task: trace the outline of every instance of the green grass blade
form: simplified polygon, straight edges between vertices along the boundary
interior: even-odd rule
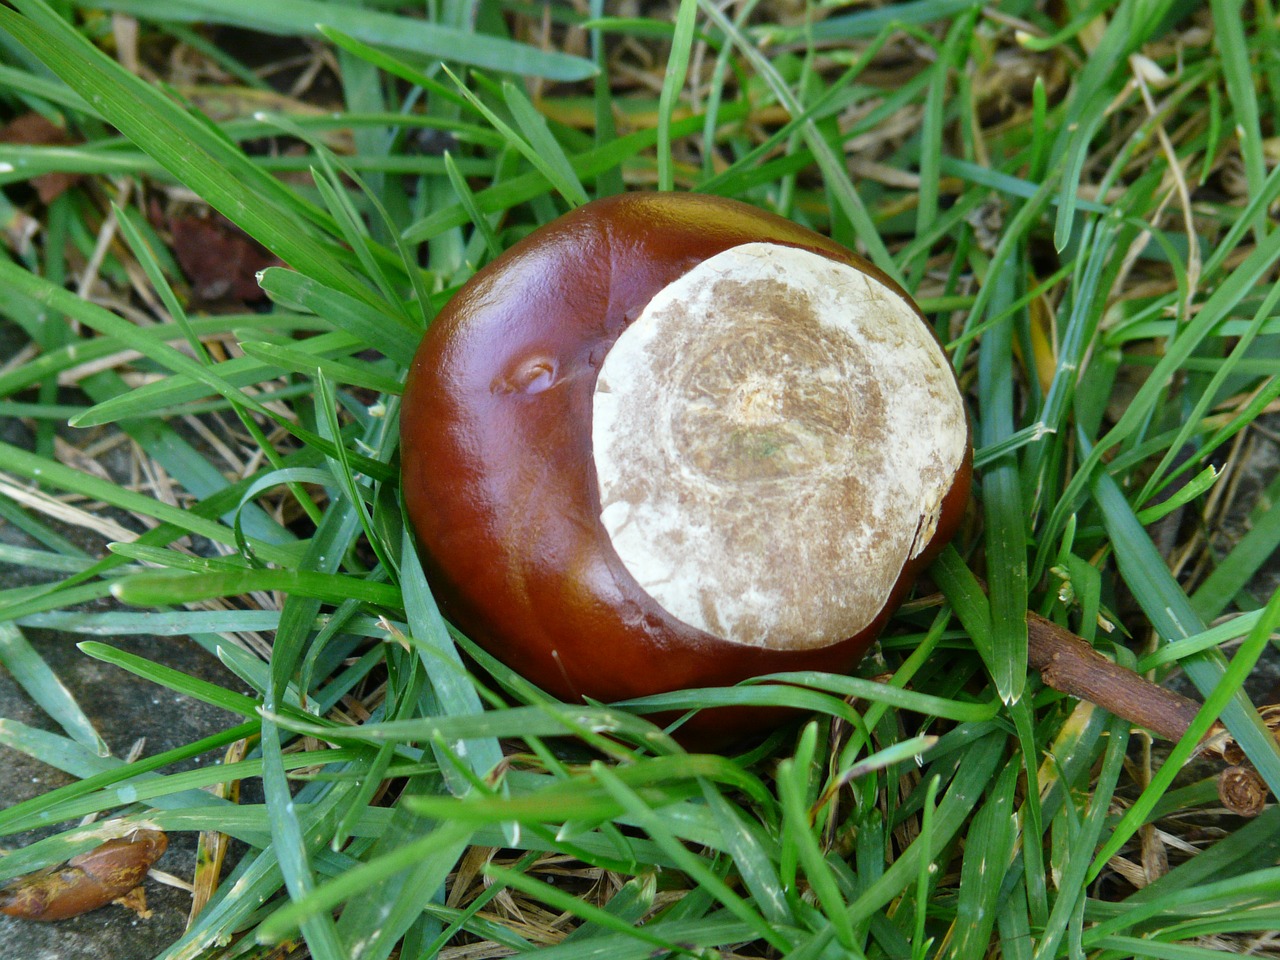
[[[524,93],[512,83],[507,82],[502,85],[503,99],[517,126],[531,148],[555,174],[554,183],[561,184],[560,191],[574,206],[587,202],[587,195],[566,153],[551,131],[546,120]]]
[[[50,460],[44,459],[19,448],[0,442],[0,453],[9,471],[63,490],[105,502],[142,516],[150,516],[173,525],[177,528],[234,547],[236,537],[230,528],[201,516],[197,513],[167,504]],[[267,543],[255,542],[254,549],[260,556],[273,562],[288,563],[295,557],[291,549]]]
[[[681,0],[674,21],[674,31],[668,56],[658,104],[657,149],[658,190],[669,191],[674,188],[671,129],[673,112],[681,90],[685,84],[693,41],[698,5],[697,0]]]
[[[1166,641],[1182,639],[1204,631],[1204,625],[1115,483],[1108,475],[1100,474],[1094,485],[1094,493],[1115,548],[1121,575],[1157,631]],[[1280,746],[1264,725],[1243,691],[1238,687],[1230,692],[1230,701],[1222,710],[1223,722],[1272,790],[1280,792]],[[1207,698],[1219,691],[1225,671],[1220,656],[1206,652],[1189,656],[1182,661],[1185,672]]]
[[[88,656],[120,668],[159,685],[226,710],[252,719],[258,716],[259,704],[257,700],[235,693],[213,683],[189,676],[177,670],[96,641],[84,641],[76,646]]]
[[[998,902],[1018,834],[1013,795],[1019,767],[1012,762],[1005,767],[982,808],[976,815],[967,835],[966,854],[963,860],[956,915],[956,937],[951,954],[959,960],[980,960],[989,950],[991,932],[998,917],[989,907]]]
[[[597,70],[590,61],[554,50],[543,50],[502,38],[390,13],[373,8],[353,8],[317,0],[274,0],[268,5],[247,0],[167,0],[162,11],[164,19],[223,24],[287,36],[317,36],[321,25],[335,29],[367,44],[389,48],[428,62],[446,60],[483,68],[560,81],[582,80],[592,77]],[[116,10],[142,17],[154,17],[162,13],[148,0],[104,0],[98,8]]]
[[[995,668],[991,679],[1004,703],[1015,703],[1021,696],[1026,683],[1027,661],[1026,615],[1028,586],[1025,515],[1023,508],[1020,475],[1015,457],[1007,455],[984,469],[982,478],[987,557],[987,583],[990,599],[991,649],[989,665]],[[1013,382],[1009,372],[1013,365],[1013,329],[1009,322],[986,332],[979,356],[979,386],[981,417],[976,427],[978,443],[988,447],[1009,438],[1015,432]],[[1020,260],[1013,258],[992,264],[988,283],[998,287],[990,303],[993,311],[1016,297],[1017,277],[1021,271]]]
[[[1198,614],[1207,621],[1217,616],[1263,567],[1280,553],[1280,511],[1272,509],[1264,512],[1224,559],[1199,586],[1191,598],[1192,605]]]
[[[293,596],[306,597],[337,603],[348,598],[396,610],[402,602],[399,589],[391,585],[343,575],[303,570],[279,569],[258,569],[231,572],[198,574],[172,573],[139,574],[123,577],[112,584],[112,595],[122,602],[137,606],[166,606],[260,591],[280,590]]]
[[[1104,869],[1108,861],[1141,826],[1162,795],[1194,753],[1215,719],[1233,699],[1239,697],[1245,681],[1252,672],[1260,656],[1270,643],[1272,635],[1280,626],[1280,591],[1277,591],[1255,627],[1236,653],[1217,686],[1207,697],[1204,705],[1141,795],[1129,808],[1117,824],[1111,836],[1098,853],[1090,872],[1091,879]]]
[[[358,360],[339,360],[320,357],[288,347],[264,342],[242,341],[241,347],[247,355],[284,370],[307,375],[313,375],[318,372],[336,382],[392,395],[399,395],[403,388],[400,378],[383,373],[370,363]]]
[[[109,749],[68,688],[64,685],[18,628],[8,623],[0,622],[0,663],[33,700],[75,740],[103,757],[109,756]]]
[[[403,543],[401,559],[402,585],[406,616],[410,625],[409,638],[416,650],[428,675],[441,711],[448,716],[480,715],[483,711],[481,701],[469,677],[428,586],[412,542],[408,537]],[[465,743],[467,763],[479,777],[486,777],[502,761],[502,749],[495,738],[487,738]],[[462,742],[458,742],[453,748],[461,753]],[[460,785],[454,792],[465,792]]]
[[[523,136],[505,121],[453,73],[446,66],[446,71],[458,89],[473,109],[485,118],[513,149],[519,152],[572,207],[586,202],[587,197],[577,177],[570,168],[567,175],[557,164],[554,157],[546,158]],[[562,156],[558,148],[554,153]]]
[[[367,296],[367,288],[353,277],[336,248],[320,240],[302,214],[313,212],[232,144],[142,80],[129,74],[97,49],[40,0],[21,0],[16,4],[28,17],[0,7],[0,26],[26,46],[125,135],[176,177],[287,263],[303,272],[329,278],[335,286],[355,296]]]
[[[864,244],[870,261],[899,283],[903,279],[897,264],[888,251],[862,199],[850,180],[842,158],[828,141],[815,123],[811,120],[802,125],[802,136],[824,174],[827,188],[831,191],[842,212],[853,225],[859,241]],[[804,112],[803,106],[771,63],[715,5],[705,0],[699,0],[703,12],[738,47],[759,73],[791,116],[798,116]]]
[[[1080,180],[1092,140],[1104,120],[1109,90],[1116,85],[1116,75],[1135,40],[1134,22],[1138,3],[1125,1],[1118,5],[1107,25],[1104,35],[1090,54],[1076,80],[1052,154],[1063,170],[1058,202],[1058,213],[1053,242],[1059,251],[1066,249],[1073,233]]]
[[[1221,53],[1221,62],[1228,98],[1235,113],[1235,130],[1243,161],[1250,196],[1259,194],[1268,173],[1252,64],[1253,59],[1245,38],[1245,21],[1242,0],[1210,0],[1216,42]],[[1258,214],[1254,228],[1260,236],[1265,229],[1266,219]]]

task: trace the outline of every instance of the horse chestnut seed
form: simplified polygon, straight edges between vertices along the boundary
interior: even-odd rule
[[[401,420],[403,492],[427,571],[446,616],[507,665],[560,698],[612,701],[690,687],[728,685],[759,674],[790,670],[848,671],[858,662],[917,575],[955,531],[967,500],[971,467],[969,428],[957,382],[942,350],[912,300],[880,270],[827,238],[744,204],[707,195],[626,194],[589,203],[537,230],[477,273],[447,305],[425,335],[409,374]],[[729,736],[756,725],[749,712],[725,710],[702,725]]]

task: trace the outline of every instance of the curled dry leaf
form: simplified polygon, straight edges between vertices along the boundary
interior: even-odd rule
[[[0,890],[0,913],[19,918],[42,921],[62,920],[99,908],[123,896],[141,883],[153,863],[161,857],[167,847],[167,836],[161,831],[139,830],[127,837],[110,840],[92,850],[71,859],[66,864],[21,877]]]
[[[1218,754],[1229,764],[1238,765],[1246,763],[1245,753],[1220,723],[1214,725],[1206,739],[1205,746],[1206,751]],[[1276,740],[1280,743],[1280,704],[1273,704],[1260,707],[1257,711],[1264,724]]]
[[[265,294],[258,285],[257,274],[268,267],[282,265],[280,261],[230,222],[218,214],[210,217],[176,216],[169,219],[175,257],[191,284],[193,295],[203,303],[230,301],[253,303],[265,299]]]
[[[1250,764],[1239,745],[1219,721],[1210,731],[1201,745],[1201,752],[1218,756],[1230,765],[1219,776],[1218,790],[1220,800],[1228,810],[1242,816],[1256,816],[1264,810],[1269,796],[1269,790],[1264,780]],[[1268,730],[1280,743],[1280,703],[1260,707],[1258,713]]]
[[[1251,817],[1256,816],[1264,810],[1268,796],[1268,788],[1262,778],[1251,766],[1232,766],[1227,768],[1219,775],[1218,786],[1219,797],[1224,807],[1233,813],[1243,816]]]

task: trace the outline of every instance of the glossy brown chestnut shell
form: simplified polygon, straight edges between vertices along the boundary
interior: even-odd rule
[[[772,649],[728,641],[676,618],[642,589],[620,559],[601,521],[601,501],[592,449],[593,392],[606,354],[658,293],[701,263],[734,247],[761,242],[797,248],[855,268],[903,298],[919,316],[909,297],[881,271],[826,237],[739,202],[703,195],[637,193],[602,199],[578,208],[528,236],[475,275],[439,314],[422,341],[408,377],[401,418],[403,495],[431,584],[446,616],[496,657],[544,689],[564,699],[621,700],[684,688],[729,685],[760,674],[799,670],[849,671],[861,658],[916,577],[957,529],[968,495],[971,469],[968,439],[928,544],[906,562],[874,619],[855,634],[814,649]],[[725,709],[702,721],[703,731],[731,735],[777,719]]]

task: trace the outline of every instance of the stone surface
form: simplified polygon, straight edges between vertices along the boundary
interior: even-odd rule
[[[83,654],[75,645],[85,637],[25,628],[24,635],[71,691],[117,758],[127,755],[139,738],[145,738],[144,755],[153,755],[228,728],[239,720],[229,713],[174,693]],[[0,960],[148,960],[182,936],[191,902],[188,892],[148,880],[144,887],[152,916],[146,920],[115,903],[75,918],[51,923],[31,922],[0,916]],[[244,685],[194,642],[172,638],[122,637],[108,640],[114,646],[241,692]],[[0,808],[6,808],[69,782],[74,778],[28,755],[0,746]],[[4,669],[0,667],[0,716],[40,729],[62,732]],[[195,836],[173,833],[167,851],[155,868],[190,881],[195,865]],[[48,573],[0,564],[0,589],[47,581]],[[0,848],[17,849],[54,831],[44,829],[0,838]],[[0,540],[19,546],[36,547],[21,531],[0,522]],[[219,760],[218,756],[206,756],[169,769],[167,773]]]

